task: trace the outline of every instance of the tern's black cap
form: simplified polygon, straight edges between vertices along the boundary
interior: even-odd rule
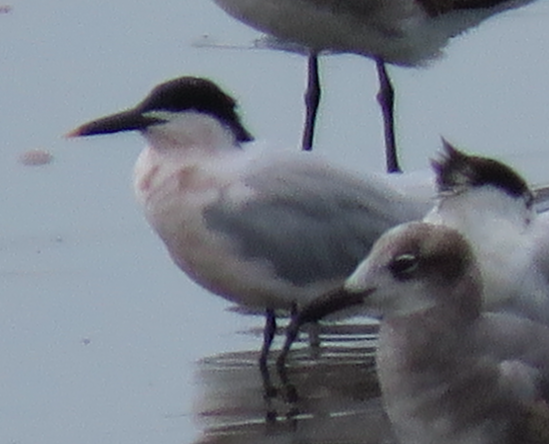
[[[533,195],[526,182],[520,175],[507,165],[494,159],[477,156],[468,155],[453,146],[443,139],[444,151],[439,160],[432,161],[432,165],[437,177],[437,185],[440,192],[448,192],[457,191],[464,187],[479,187],[487,185],[491,185],[499,189],[512,197],[525,198],[528,207],[533,203]]]
[[[236,111],[237,103],[233,98],[225,93],[214,83],[207,79],[187,76],[171,80],[156,86],[135,108],[86,123],[69,134],[69,136],[82,136],[145,129],[151,125],[158,124],[164,121],[161,116],[155,116],[153,112],[174,112],[195,111],[215,117],[232,130],[237,141],[244,142],[254,140],[249,132],[244,128]]]

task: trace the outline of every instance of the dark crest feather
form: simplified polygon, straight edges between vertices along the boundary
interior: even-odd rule
[[[233,130],[239,142],[246,142],[254,140],[249,132],[244,128],[236,111],[237,103],[233,98],[226,94],[214,83],[207,79],[187,76],[174,79],[163,83],[155,87],[149,94],[136,108],[143,112],[158,110],[175,112],[189,110],[195,110],[216,117]]]
[[[443,138],[443,151],[438,159],[431,162],[434,171],[436,176],[438,191],[442,193],[449,192],[457,192],[467,188],[491,185],[503,191],[513,197],[525,199],[527,206],[533,205],[533,195],[526,182],[518,173],[503,163],[493,159],[477,156],[468,155],[454,147]]]

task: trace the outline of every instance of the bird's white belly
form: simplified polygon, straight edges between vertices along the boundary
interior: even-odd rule
[[[167,175],[152,167],[144,174],[136,167],[136,193],[143,206],[146,218],[164,242],[174,262],[193,280],[209,290],[231,301],[251,307],[291,308],[292,303],[304,303],[329,290],[339,283],[329,282],[320,282],[299,287],[277,276],[275,269],[267,258],[253,258],[243,256],[234,240],[221,232],[210,229],[203,216],[203,210],[218,199],[222,188],[215,178],[199,174],[197,170],[192,168],[182,169]]]

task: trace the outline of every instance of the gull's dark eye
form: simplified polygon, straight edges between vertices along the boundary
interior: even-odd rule
[[[402,254],[394,259],[389,265],[389,269],[390,269],[394,277],[400,280],[403,280],[411,278],[412,273],[417,269],[418,265],[418,259],[416,255],[410,254]]]

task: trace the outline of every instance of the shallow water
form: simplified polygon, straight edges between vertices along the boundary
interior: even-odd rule
[[[273,380],[279,391],[273,399],[265,397],[257,366],[257,351],[226,353],[200,360],[198,378],[201,389],[194,409],[204,431],[197,443],[265,443],[269,442],[350,443],[377,443],[394,442],[386,417],[381,409],[374,360],[376,327],[370,323],[362,324],[347,324],[324,326],[321,333],[321,345],[319,350],[312,350],[306,341],[296,344],[289,357],[288,370],[289,386],[282,384],[272,369]],[[297,393],[297,401],[289,403],[287,395],[290,389]]]

